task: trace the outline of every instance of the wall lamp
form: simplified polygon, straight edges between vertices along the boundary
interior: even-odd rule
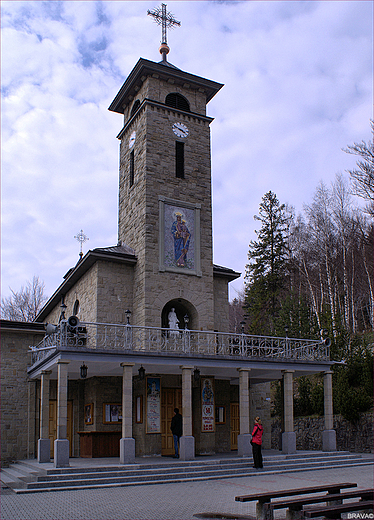
[[[80,368],[80,376],[83,380],[84,379],[87,377],[88,368],[85,364],[84,361]]]
[[[144,380],[145,376],[145,370],[143,366],[141,366],[138,371],[139,376],[139,380],[141,381]]]

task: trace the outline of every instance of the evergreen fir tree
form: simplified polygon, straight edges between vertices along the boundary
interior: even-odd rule
[[[254,217],[262,224],[261,229],[256,232],[259,240],[250,242],[248,256],[249,262],[246,266],[246,277],[245,300],[246,313],[249,318],[249,331],[256,334],[273,334],[276,320],[279,311],[281,290],[285,287],[287,276],[288,251],[287,242],[289,219],[286,213],[286,205],[280,203],[273,192],[269,191],[263,197],[259,207],[259,215]]]

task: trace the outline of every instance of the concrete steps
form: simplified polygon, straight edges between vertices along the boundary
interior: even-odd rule
[[[76,490],[120,486],[171,483],[213,479],[255,476],[259,474],[277,474],[292,471],[348,467],[372,463],[372,460],[347,452],[334,452],[330,453],[314,452],[306,452],[302,454],[264,456],[264,469],[260,470],[253,469],[253,458],[214,458],[184,462],[176,461],[122,465],[95,465],[95,458],[90,465],[65,468],[40,469],[36,461],[21,461],[1,470],[1,480],[4,486],[11,488],[15,493],[29,493],[64,490]]]

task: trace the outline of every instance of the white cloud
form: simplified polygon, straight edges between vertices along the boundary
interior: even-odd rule
[[[253,217],[264,193],[271,189],[281,201],[294,205],[298,211],[309,202],[320,179],[329,184],[337,172],[353,167],[356,159],[340,151],[347,145],[370,137],[369,119],[372,115],[372,4],[364,1],[280,2],[212,2],[170,1],[167,7],[183,25],[168,33],[171,63],[188,72],[224,83],[224,87],[208,105],[208,114],[216,118],[212,124],[212,154],[214,237],[214,262],[244,272],[249,241],[255,238]],[[35,274],[45,280],[47,293],[52,294],[66,271],[78,260],[79,244],[73,239],[82,227],[90,239],[84,250],[115,244],[117,238],[118,142],[115,137],[123,124],[120,116],[106,110],[139,57],[160,61],[158,47],[162,31],[145,13],[156,6],[155,2],[111,1],[102,2],[6,2],[2,2],[2,293],[7,296],[9,286],[16,290]],[[233,284],[236,289],[242,285],[242,280]]]

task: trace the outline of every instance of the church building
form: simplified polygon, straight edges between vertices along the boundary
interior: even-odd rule
[[[174,456],[174,446],[170,424],[176,407],[183,416],[183,433],[180,439],[180,459],[190,460],[197,456],[237,450],[239,456],[251,455],[250,437],[255,416],[260,415],[265,427],[264,448],[271,447],[270,406],[270,381],[282,380],[284,392],[283,451],[290,454],[296,450],[293,420],[292,377],[324,372],[325,396],[324,450],[335,450],[335,433],[332,426],[331,364],[327,345],[320,340],[304,340],[250,336],[229,331],[228,284],[241,275],[234,270],[214,264],[212,252],[212,192],[210,124],[214,119],[207,115],[207,105],[224,85],[181,70],[168,61],[169,48],[166,42],[166,21],[173,22],[164,5],[156,14],[163,24],[163,42],[160,47],[161,61],[155,62],[140,58],[119,90],[109,108],[114,117],[123,116],[123,125],[117,136],[120,142],[118,233],[118,244],[89,250],[65,276],[62,283],[44,306],[34,324],[29,324],[27,340],[31,355],[22,357],[28,388],[25,418],[15,423],[9,410],[9,431],[5,431],[6,450],[11,450],[10,440],[17,426],[27,430],[27,437],[12,458],[37,457],[42,464],[53,459],[56,467],[68,466],[70,457],[120,457],[120,463],[130,463],[140,456]],[[3,332],[6,346],[21,340],[20,330],[8,321]],[[9,364],[14,361],[8,348]]]

